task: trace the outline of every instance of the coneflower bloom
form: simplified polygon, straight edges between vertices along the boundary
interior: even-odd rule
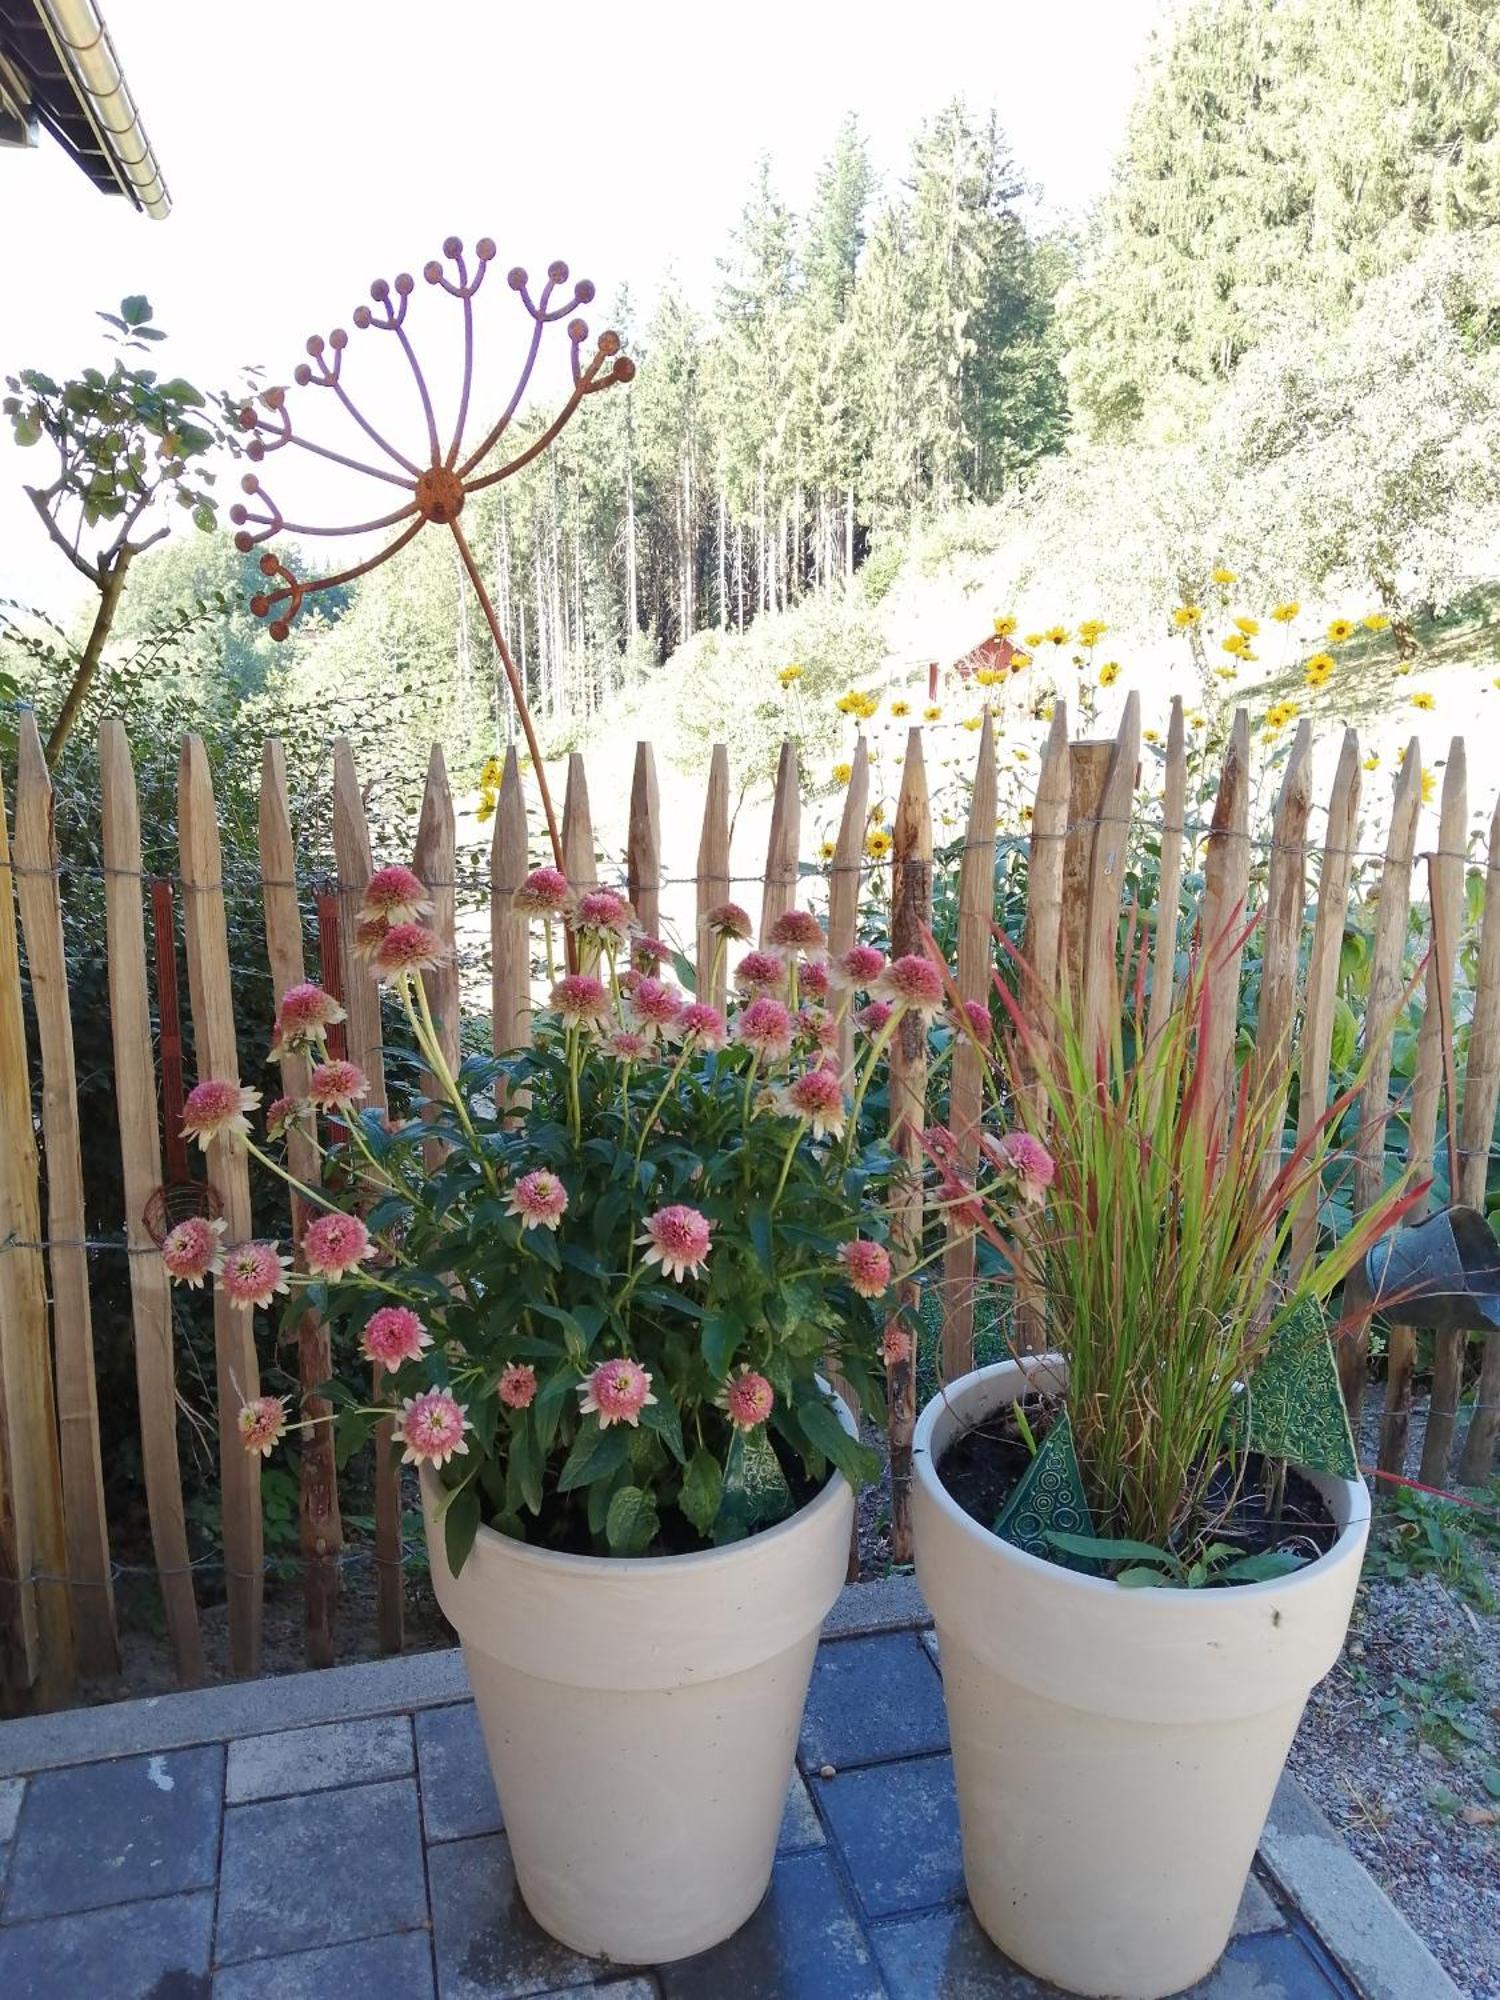
[[[812,958],[827,954],[827,938],[822,926],[811,913],[797,909],[790,909],[773,921],[769,935],[770,944],[789,956],[802,952]]]
[[[796,1078],[779,1094],[778,1107],[785,1115],[798,1117],[806,1121],[815,1139],[842,1137],[845,1127],[846,1108],[840,1080],[833,1070],[815,1067]]]
[[[796,967],[799,991],[811,998],[822,999],[828,995],[831,983],[827,962],[819,959],[805,959]]]
[[[962,1003],[962,1009],[950,1009],[949,1019],[960,1033],[966,1029],[979,1043],[987,1045],[991,1040],[993,1029],[992,1019],[988,1008],[984,1003],[976,1000],[968,1000]]]
[[[883,1245],[867,1239],[856,1238],[839,1246],[837,1256],[854,1290],[862,1297],[869,1299],[880,1297],[889,1287],[892,1271],[890,1256]]]
[[[370,957],[372,970],[378,979],[392,979],[436,969],[446,962],[449,952],[435,932],[425,924],[413,921],[389,925]]]
[[[529,1364],[509,1363],[502,1371],[495,1386],[500,1403],[511,1409],[524,1410],[534,1401],[537,1391],[537,1379],[534,1367]]]
[[[374,873],[367,884],[362,902],[357,914],[360,921],[382,921],[391,926],[402,926],[431,914],[432,904],[425,885],[410,868],[397,864],[382,868]]]
[[[405,1363],[419,1358],[423,1350],[433,1345],[432,1338],[417,1313],[408,1307],[387,1304],[374,1312],[363,1330],[360,1345],[362,1355],[375,1366],[393,1374]]]
[[[643,1033],[650,1035],[667,1035],[676,1025],[683,1009],[683,996],[673,987],[653,977],[641,975],[635,981],[630,992],[628,1003],[632,1020]]]
[[[732,902],[725,902],[709,911],[705,919],[705,925],[709,932],[716,937],[739,942],[747,941],[752,934],[752,924],[748,913],[740,906]]]
[[[602,946],[621,946],[628,942],[633,913],[631,906],[624,896],[609,888],[595,888],[580,894],[574,906],[570,922],[575,935]]]
[[[942,1009],[945,1001],[944,979],[939,967],[921,954],[911,953],[898,958],[889,963],[876,982],[875,991],[902,1011],[911,1011],[929,1023]]]
[[[311,982],[303,982],[286,988],[276,1013],[274,1041],[269,1053],[269,1060],[279,1061],[289,1054],[320,1046],[326,1042],[328,1028],[347,1019],[345,1009],[318,985]]]
[[[889,1023],[895,1011],[893,1004],[884,1000],[872,1000],[854,1016],[856,1024],[871,1035],[879,1034]]]
[[[677,1029],[682,1038],[700,1048],[711,1051],[722,1049],[727,1039],[727,1026],[719,1010],[705,1003],[695,1001],[688,1004],[678,1018]]]
[[[391,926],[384,917],[374,917],[362,920],[357,923],[354,935],[354,951],[356,956],[368,963],[379,948]]]
[[[639,934],[632,937],[630,947],[632,963],[638,971],[650,974],[673,958],[672,948],[659,938],[645,934]]]
[[[309,1077],[307,1092],[309,1100],[322,1111],[347,1111],[370,1092],[368,1079],[358,1065],[350,1061],[340,1059],[327,1061],[314,1067]]]
[[[309,1272],[314,1275],[337,1279],[356,1267],[372,1254],[373,1245],[365,1224],[359,1217],[338,1210],[322,1214],[307,1224],[301,1246]]]
[[[251,1129],[247,1113],[257,1107],[261,1100],[260,1092],[231,1081],[205,1078],[189,1092],[183,1107],[182,1136],[196,1139],[205,1152],[214,1139],[224,1137],[232,1146],[240,1139],[249,1135]]]
[[[629,1063],[650,1059],[656,1052],[656,1044],[649,1035],[631,1030],[623,1029],[612,1032],[607,1038],[604,1045],[606,1052],[617,1061]]]
[[[581,1400],[580,1415],[596,1414],[602,1431],[617,1421],[637,1428],[641,1409],[658,1401],[651,1391],[652,1375],[634,1360],[623,1358],[601,1363],[578,1389]]]
[[[551,917],[564,914],[571,898],[569,886],[563,871],[551,866],[543,866],[532,870],[515,893],[512,907],[520,912]]]
[[[288,1278],[289,1260],[281,1256],[273,1242],[253,1241],[226,1250],[218,1282],[220,1288],[234,1305],[251,1309],[265,1309],[270,1305],[274,1296],[289,1292]]]
[[[571,1026],[588,1026],[597,1025],[607,1020],[611,1010],[610,996],[604,983],[591,974],[567,974],[555,984],[550,997],[550,1006]]]
[[[798,1009],[797,1022],[799,1034],[811,1041],[826,1053],[836,1049],[838,1041],[838,1025],[825,1009],[815,1004],[807,1004]]]
[[[772,1385],[765,1376],[749,1369],[748,1364],[741,1364],[739,1370],[729,1378],[714,1399],[717,1406],[726,1412],[732,1425],[738,1430],[748,1432],[760,1427],[768,1420],[775,1406],[775,1395]]]
[[[507,1213],[520,1219],[523,1232],[540,1227],[555,1232],[570,1203],[566,1189],[556,1175],[545,1169],[535,1169],[518,1179],[508,1196]]]
[[[913,1351],[912,1334],[898,1321],[892,1321],[886,1328],[882,1336],[881,1347],[882,1359],[886,1366],[893,1368],[911,1360]]]
[[[778,953],[758,950],[747,953],[735,970],[734,981],[740,990],[749,994],[780,991],[786,984],[787,968],[784,960]]]
[[[680,1281],[686,1276],[698,1277],[710,1251],[711,1225],[702,1212],[683,1204],[671,1204],[644,1218],[643,1233],[636,1241],[648,1246],[643,1261],[647,1265],[659,1263],[663,1276]]]
[[[788,1008],[779,1000],[769,995],[762,995],[748,1003],[739,1013],[734,1024],[734,1039],[752,1051],[759,1060],[773,1061],[785,1058],[791,1047],[794,1030],[794,1019]]]
[[[840,955],[830,966],[830,980],[833,985],[841,989],[869,989],[885,969],[885,955],[872,946],[856,944]]]
[[[1045,1145],[1033,1135],[1024,1131],[1015,1131],[1002,1135],[982,1134],[980,1141],[981,1150],[996,1171],[1013,1179],[1022,1198],[1032,1204],[1041,1202],[1056,1173],[1055,1162]]]
[[[303,1102],[288,1096],[281,1096],[272,1101],[266,1108],[264,1116],[267,1137],[271,1140],[284,1138],[289,1128],[303,1116],[305,1107]]]
[[[207,1276],[221,1271],[224,1252],[222,1240],[227,1225],[223,1219],[193,1216],[178,1223],[168,1232],[161,1245],[162,1260],[171,1278],[192,1288],[200,1287]]]
[[[393,1434],[404,1446],[402,1462],[443,1466],[456,1454],[465,1455],[469,1452],[464,1432],[472,1428],[467,1419],[467,1406],[460,1406],[449,1390],[433,1389],[405,1401],[394,1421]]]
[[[238,1413],[237,1426],[244,1447],[248,1453],[268,1456],[285,1432],[287,1425],[287,1398],[264,1395],[244,1404]]]

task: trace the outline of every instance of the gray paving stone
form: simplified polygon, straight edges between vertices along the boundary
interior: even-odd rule
[[[917,1917],[887,1921],[873,1926],[870,1934],[891,2000],[1037,2000],[1056,1991],[1045,1987],[1015,1966],[996,1947],[976,1921],[966,1902]]]
[[[665,2000],[788,2000],[883,2000],[884,1988],[873,1956],[826,1851],[814,1851],[779,1857],[767,1897],[747,1923],[729,1940],[705,1953],[659,1970]]]
[[[777,1843],[778,1853],[806,1850],[825,1845],[825,1834],[801,1774],[794,1769]]]
[[[225,1964],[344,1942],[426,1923],[427,1905],[415,1786],[411,1780],[397,1780],[232,1807],[225,1814],[216,1958]]]
[[[0,1929],[0,1993],[10,2000],[156,2000],[208,2000],[213,1897],[209,1890],[7,1925]]]
[[[372,2000],[434,2000],[431,1936],[423,1929],[236,1965],[220,1971],[214,1981],[213,2000],[331,2000],[331,1996],[349,1994]]]
[[[1260,1880],[1253,1874],[1247,1879],[1232,1931],[1234,1937],[1257,1934],[1284,1928],[1285,1920],[1281,1910]]]
[[[413,1770],[412,1730],[408,1716],[389,1716],[315,1726],[240,1739],[229,1744],[225,1798],[230,1805],[405,1776]]]
[[[874,1919],[920,1910],[963,1896],[961,1841],[950,1757],[945,1755],[847,1771],[830,1780],[813,1779],[811,1789],[841,1852],[865,1915]]]
[[[837,1768],[946,1749],[948,1732],[940,1682],[915,1633],[903,1632],[837,1642],[820,1648],[814,1669],[798,1755],[809,1774],[830,1763]]]
[[[502,1833],[435,1845],[428,1852],[434,1944],[440,2000],[512,2000],[590,1985],[607,1970],[599,1961],[578,1955],[544,1933],[526,1909],[517,1886],[508,1842]]]
[[[652,1978],[646,1976],[610,1982],[585,1989],[598,2000],[658,2000],[659,1989]],[[536,1996],[536,2000],[563,2000],[563,1995],[576,1996],[578,1989],[555,1989],[549,1994]]]
[[[17,1778],[0,1781],[0,1847],[6,1845],[14,1836],[25,1789],[25,1780]]]
[[[213,1746],[46,1772],[30,1779],[14,1839],[4,1913],[5,1922],[137,1901],[212,1886],[217,1859],[224,1761],[223,1747]]]
[[[426,1840],[441,1841],[501,1831],[503,1819],[475,1706],[472,1702],[425,1711],[414,1718]]]
[[[1214,1972],[1184,1993],[1181,2000],[1356,2000],[1352,1989],[1341,1980],[1330,1979],[1314,1956],[1293,1933],[1284,1930],[1268,1935],[1246,1936],[1233,1940]]]

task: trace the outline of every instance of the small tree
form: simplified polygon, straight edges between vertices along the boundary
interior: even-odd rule
[[[62,385],[35,368],[5,378],[9,392],[0,405],[22,447],[48,442],[57,456],[51,483],[24,488],[55,545],[93,587],[98,599],[86,643],[73,662],[71,679],[46,744],[47,765],[54,767],[98,670],[134,558],[171,532],[167,521],[138,537],[138,531],[157,501],[177,502],[205,532],[216,526],[215,476],[203,461],[217,446],[232,446],[224,397],[209,398],[182,377],[162,381],[155,370],[126,361],[164,338],[145,297],[124,298],[118,313],[100,312],[118,354],[108,374],[92,366]]]

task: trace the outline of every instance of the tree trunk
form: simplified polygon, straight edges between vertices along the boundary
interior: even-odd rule
[[[48,771],[54,770],[101,662],[104,647],[113,624],[124,588],[128,568],[135,551],[127,541],[117,552],[110,567],[103,575],[99,591],[99,599],[90,633],[73,678],[45,747],[45,761]]]
[[[626,615],[626,640],[628,645],[639,629],[639,615],[634,465],[633,409],[629,390],[626,394],[625,436],[626,448],[625,471],[626,532],[625,553]]]
[[[729,623],[728,586],[727,569],[728,564],[727,547],[727,498],[721,482],[718,499],[717,571],[719,623],[721,630],[727,630]]]
[[[851,486],[847,491],[845,514],[845,549],[844,572],[846,580],[852,580],[854,572],[855,509],[854,490]]]

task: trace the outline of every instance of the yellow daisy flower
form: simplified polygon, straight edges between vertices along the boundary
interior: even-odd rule
[[[1017,621],[1013,616],[1001,615],[993,618],[993,626],[994,634],[998,637],[1009,637],[1017,630]]]
[[[876,802],[869,810],[868,818],[871,824],[878,827],[884,824],[886,813],[884,803]]]
[[[1330,642],[1337,644],[1345,642],[1352,636],[1355,629],[1353,622],[1347,619],[1339,618],[1331,621],[1327,628],[1327,636]]]
[[[978,685],[986,687],[993,686],[1003,681],[1004,677],[1003,673],[993,668],[982,668],[975,671],[974,679]]]
[[[778,681],[783,688],[790,687],[803,676],[804,670],[800,664],[793,663],[782,668],[778,674]]]
[[[1414,694],[1410,697],[1410,705],[1419,710],[1429,712],[1435,709],[1435,697],[1430,693],[1425,691]]]
[[[1202,617],[1201,608],[1195,605],[1183,605],[1173,609],[1172,616],[1174,624],[1180,629],[1188,629],[1199,624]]]
[[[1025,634],[1024,643],[1027,648],[1034,648],[1044,642],[1046,634],[1041,632]]]
[[[1024,823],[1030,824],[1034,816],[1034,807],[1029,804],[1022,806],[1020,816]],[[997,821],[997,831],[1002,830]]]
[[[1258,635],[1260,628],[1259,621],[1252,616],[1240,615],[1234,618],[1234,623],[1240,633],[1248,638],[1252,638]]]
[[[1013,750],[1012,754],[1015,761],[1023,763],[1029,761],[1029,751],[1025,748],[1017,745]]]
[[[865,843],[865,853],[869,859],[879,861],[889,856],[893,846],[893,840],[890,833],[882,829],[874,829],[867,835]]]
[[[1241,632],[1231,632],[1221,643],[1221,650],[1238,657],[1247,657],[1250,649],[1248,636]]]
[[[962,726],[967,731],[977,731],[982,725],[982,715],[972,715],[963,719]]]
[[[1429,805],[1433,803],[1437,793],[1437,782],[1435,774],[1431,771],[1425,768],[1421,772],[1420,784],[1421,800],[1424,805]]]
[[[1100,687],[1109,687],[1118,679],[1120,668],[1118,662],[1107,662],[1099,668],[1098,680]]]
[[[503,779],[503,765],[499,759],[493,756],[486,759],[479,776],[479,785],[482,790],[497,791]]]
[[[1237,678],[1237,669],[1231,666],[1220,665],[1213,669],[1215,676],[1223,680],[1231,681]]]
[[[906,717],[910,712],[909,703],[904,700],[894,700],[890,706],[890,715],[894,718],[898,719]]]
[[[852,765],[847,762],[834,763],[831,774],[832,780],[836,785],[847,786],[852,777]]]
[[[1365,628],[1372,632],[1380,632],[1388,629],[1390,622],[1389,615],[1379,612],[1366,615],[1362,622]]]
[[[928,722],[935,722],[939,720],[942,712],[940,706],[930,705],[923,709],[923,719]]]
[[[819,857],[823,863],[831,863],[836,855],[836,845],[834,841],[826,839],[820,844]]]
[[[1067,644],[1070,636],[1068,629],[1060,625],[1055,625],[1048,629],[1044,636],[1047,641],[1059,647]]]
[[[1215,568],[1210,574],[1213,582],[1223,587],[1228,587],[1238,580],[1236,573],[1221,565]]]
[[[1092,648],[1109,628],[1102,620],[1087,620],[1079,627],[1079,641],[1087,648]]]
[[[1380,760],[1378,753],[1371,753],[1363,762],[1362,768],[1367,772],[1376,770],[1379,766]]]
[[[1025,651],[1015,651],[1010,662],[1012,672],[1018,671],[1032,664],[1032,655]]]
[[[1153,728],[1148,728],[1143,731],[1143,740],[1148,744],[1154,745],[1160,741],[1159,732]]]
[[[1189,727],[1195,730],[1200,730],[1206,727],[1206,717],[1197,711],[1188,715],[1187,720]]]
[[[1307,663],[1304,672],[1304,678],[1308,686],[1315,688],[1321,687],[1334,671],[1335,661],[1327,652],[1314,655]]]
[[[484,825],[492,819],[496,810],[497,798],[495,790],[487,786],[482,791],[476,807],[474,816],[477,824]]]
[[[854,712],[862,720],[869,720],[879,712],[880,700],[878,696],[867,694],[861,698]]]
[[[1291,600],[1276,605],[1271,612],[1272,619],[1277,623],[1288,624],[1294,621],[1300,610],[1300,601]]]

